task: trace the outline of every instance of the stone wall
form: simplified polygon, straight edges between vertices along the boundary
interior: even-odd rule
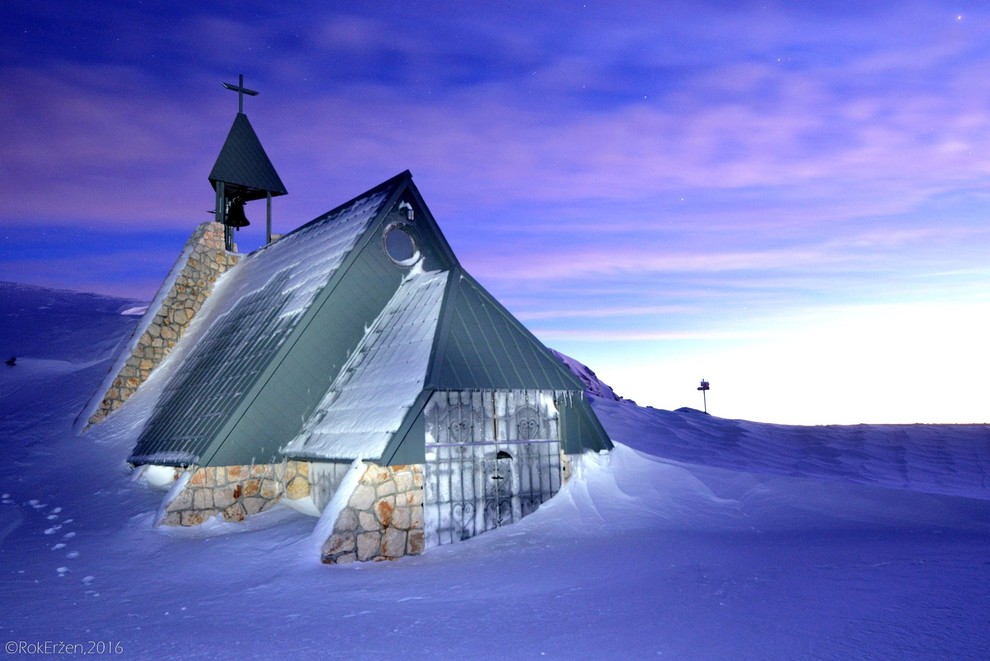
[[[369,464],[366,471],[350,496],[347,505],[339,514],[332,533],[323,546],[321,560],[327,564],[339,564],[356,561],[383,560],[423,553],[425,545],[423,518],[423,467],[419,465],[385,467]]]
[[[205,467],[195,468],[183,490],[175,496],[165,509],[164,515],[157,525],[184,526],[199,525],[217,515],[227,522],[239,522],[251,515],[270,509],[283,498],[298,500],[310,496],[307,462],[288,461],[282,464]]]
[[[128,345],[130,352],[125,362],[115,364],[114,368],[119,370],[110,383],[95,411],[88,419],[87,425],[97,424],[120,406],[148,377],[153,369],[167,356],[211,292],[217,278],[237,262],[238,256],[225,251],[223,225],[209,221],[196,228],[162,288],[169,287],[167,292],[160,291],[156,299],[162,302],[157,309],[149,309],[135,332],[141,334],[135,343],[133,339]]]
[[[387,467],[367,463],[365,470],[337,517],[331,535],[322,546],[321,559],[324,564],[340,564],[358,561],[379,561],[420,554],[425,551],[423,465],[405,465]],[[203,467],[190,467],[191,475],[183,488],[167,505],[157,525],[197,526],[218,515],[223,521],[238,522],[282,502],[304,512],[316,514],[322,506],[321,499],[316,498],[321,483],[331,475],[333,487],[340,484],[340,474],[326,472],[325,464],[290,460],[279,464]],[[572,462],[581,458],[564,455],[562,465],[565,482],[573,472]],[[175,468],[175,478],[182,474],[183,469]]]

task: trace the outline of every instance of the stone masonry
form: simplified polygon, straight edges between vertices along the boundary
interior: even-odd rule
[[[425,545],[423,499],[423,467],[419,465],[405,465],[386,467],[370,464],[335,522],[333,532],[323,545],[321,561],[327,564],[339,564],[356,561],[376,561],[423,553]]]
[[[138,328],[144,330],[95,411],[88,421],[89,425],[98,423],[127,400],[172,349],[211,292],[217,278],[237,262],[238,255],[225,252],[223,225],[209,221],[197,227],[188,241],[182,255],[189,255],[184,264],[177,262],[172,270],[181,269],[158,309],[149,309]],[[152,315],[150,324],[146,315]]]
[[[311,487],[308,477],[308,462],[287,461],[281,464],[205,467],[193,468],[193,473],[185,487],[167,506],[163,518],[157,525],[182,526],[196,526],[217,515],[227,522],[239,522],[252,515],[270,509],[283,498],[296,500],[309,496]]]

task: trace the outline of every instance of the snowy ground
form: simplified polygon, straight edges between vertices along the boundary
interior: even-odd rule
[[[124,460],[130,448],[120,434],[73,436],[72,426],[137,317],[120,314],[135,303],[0,284],[0,353],[19,356],[14,368],[0,364],[0,638],[8,652],[48,643],[80,644],[85,651],[117,646],[120,658],[644,658],[986,658],[990,643],[990,426],[790,427],[724,420],[692,411],[658,411],[603,398],[593,402],[618,447],[609,457],[589,456],[562,494],[517,525],[397,562],[326,567],[319,564],[310,534],[316,519],[278,511],[249,532],[203,536],[165,534],[150,527],[161,496],[130,481]]]

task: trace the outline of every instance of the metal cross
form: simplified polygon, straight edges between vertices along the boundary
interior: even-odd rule
[[[222,83],[223,87],[229,90],[235,91],[238,93],[239,113],[243,114],[243,95],[246,94],[250,96],[255,96],[259,94],[259,92],[244,87],[244,78],[243,74],[239,74],[239,83],[236,85],[226,82]]]

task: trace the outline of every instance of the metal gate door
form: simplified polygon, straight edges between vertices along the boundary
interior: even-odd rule
[[[461,540],[518,520],[534,511],[559,490],[561,478],[559,431],[557,413],[551,394],[540,391],[435,392],[426,408],[425,529],[428,545],[445,544]]]

